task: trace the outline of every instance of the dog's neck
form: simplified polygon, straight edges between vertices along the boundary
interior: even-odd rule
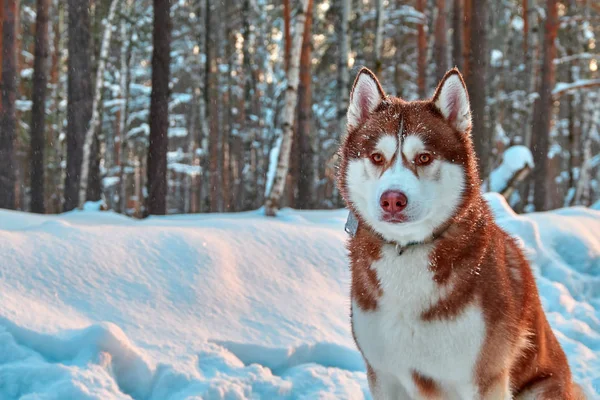
[[[402,255],[406,249],[413,247],[432,243],[443,236],[448,230],[453,222],[452,218],[434,230],[432,234],[420,241],[414,241],[401,245],[400,243],[393,241],[389,241],[385,239],[379,234],[367,226],[366,229],[372,234],[387,244],[394,245],[398,256]],[[350,236],[355,237],[361,223],[352,210],[350,211],[345,226],[345,230]]]

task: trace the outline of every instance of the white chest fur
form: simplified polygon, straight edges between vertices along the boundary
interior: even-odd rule
[[[413,249],[408,249],[401,257],[397,256],[392,246],[386,246],[382,251],[382,258],[371,266],[377,273],[384,294],[378,301],[378,308],[373,311],[362,311],[354,300],[352,304],[353,328],[357,342],[369,363],[375,370],[394,377],[403,385],[410,377],[413,370],[443,384],[448,390],[464,393],[459,387],[471,386],[475,365],[485,337],[485,324],[480,307],[475,304],[468,306],[458,317],[447,320],[423,321],[420,315],[450,293],[451,287],[440,287],[433,280],[433,275],[428,267],[430,246],[423,246]]]

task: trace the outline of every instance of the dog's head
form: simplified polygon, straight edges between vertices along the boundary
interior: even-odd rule
[[[480,189],[471,137],[471,114],[467,90],[461,75],[457,69],[450,70],[442,80],[430,100],[409,102],[386,95],[374,74],[364,67],[358,74],[352,90],[347,117],[348,131],[340,152],[341,161],[338,176],[338,185],[349,207],[367,224],[386,239],[402,244],[424,240],[453,217],[465,203],[465,199]]]

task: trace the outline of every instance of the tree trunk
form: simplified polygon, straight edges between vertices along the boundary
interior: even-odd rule
[[[206,0],[206,22],[205,26],[206,40],[206,50],[205,89],[206,118],[209,123],[209,152],[208,150],[209,163],[210,185],[209,189],[210,195],[210,212],[216,212],[220,211],[221,196],[220,185],[221,181],[219,161],[220,142],[219,133],[218,110],[218,99],[219,94],[214,81],[217,73],[217,60],[215,54],[215,41],[211,30],[215,29],[212,23],[211,13],[211,0]]]
[[[301,0],[301,9],[297,14],[290,56],[290,67],[287,73],[287,86],[285,94],[284,119],[281,145],[276,169],[273,184],[265,202],[265,213],[269,216],[275,216],[278,206],[279,201],[283,193],[288,172],[291,146],[293,140],[295,111],[297,103],[297,91],[299,80],[299,66],[306,15],[309,0]]]
[[[167,210],[166,200],[167,190],[167,164],[169,113],[168,107],[169,97],[171,24],[170,11],[170,0],[154,0],[153,39],[152,74],[152,87],[150,109],[150,133],[147,163],[148,191],[147,208],[146,212],[151,215],[165,215]]]
[[[375,46],[375,71],[376,75],[381,75],[382,69],[382,53],[383,41],[384,19],[383,0],[376,0],[376,23]]]
[[[426,0],[417,0],[417,11],[423,14],[423,21],[418,24],[417,29],[417,78],[418,96],[423,99],[427,96],[426,85],[426,72],[427,50],[427,44],[425,31],[426,21],[424,12],[425,8]]]
[[[120,54],[120,95],[122,102],[119,113],[119,122],[118,150],[115,154],[119,168],[118,200],[117,209],[119,213],[125,213],[127,205],[127,190],[125,168],[128,158],[127,122],[129,113],[129,97],[131,78],[131,63],[133,47],[132,33],[127,31],[127,21],[123,19],[120,25],[120,33],[122,44],[122,48]]]
[[[550,131],[551,127],[553,102],[552,97],[552,91],[555,80],[555,69],[553,61],[556,56],[556,40],[558,25],[558,11],[557,0],[546,0],[547,7],[546,20],[544,28],[543,58],[541,68],[541,77],[539,91],[539,96],[534,105],[534,115],[532,132],[533,146],[533,153],[535,166],[534,173],[534,204],[536,211],[542,211],[546,209],[547,197],[546,185],[548,176],[548,156]]]
[[[3,39],[0,107],[0,208],[15,209],[15,185],[16,181],[15,168],[14,141],[16,134],[16,111],[15,104],[16,100],[17,64],[16,29],[18,14],[18,0],[4,0],[4,16],[2,33]]]
[[[463,73],[463,77],[469,75],[470,60],[472,56],[471,51],[472,51],[471,46],[472,46],[471,41],[472,32],[471,34],[472,24],[472,4],[474,0],[463,0],[463,30],[462,28],[463,36]]]
[[[446,4],[445,0],[436,0],[437,10],[434,35],[435,38],[434,43],[434,53],[436,68],[436,82],[441,80],[444,76],[448,69],[447,46],[446,10]]]
[[[5,15],[4,14],[5,0],[0,0],[0,77],[2,72],[3,56],[3,24]],[[0,108],[1,106],[1,98],[0,100]],[[1,89],[1,83],[0,85],[0,91]]]
[[[283,12],[284,20],[284,64],[285,72],[289,71],[291,48],[292,43],[291,38],[291,33],[290,29],[291,21],[290,0],[283,0],[283,4],[284,8]],[[250,1],[248,0],[244,0],[245,3]]]
[[[65,180],[63,211],[69,211],[77,207],[83,156],[83,144],[85,132],[87,131],[92,112],[92,103],[90,41],[89,0],[69,0],[68,5],[69,22],[68,35],[68,71],[68,105],[67,118],[68,122],[67,131],[67,164]]]
[[[338,71],[338,111],[337,115],[338,123],[338,137],[340,138],[345,134],[346,128],[346,116],[348,105],[349,94],[350,90],[349,85],[349,78],[348,61],[350,37],[349,32],[349,21],[351,6],[351,0],[341,0],[342,13],[341,18],[339,35],[338,40],[340,44],[339,50]]]
[[[100,113],[105,66],[111,39],[114,17],[120,0],[112,0],[102,36],[101,47],[95,81],[95,90],[93,98],[92,111],[92,116],[85,136],[85,140],[83,150],[83,157],[81,177],[82,177],[79,192],[79,206],[82,207],[86,199],[87,189],[90,176],[89,172],[91,151],[95,140],[99,139],[94,138],[101,123]],[[99,146],[95,149],[98,150]]]
[[[247,187],[246,182],[257,182],[256,168],[245,168],[246,165],[254,166],[254,153],[253,144],[256,138],[256,118],[254,118],[256,107],[255,101],[256,87],[256,82],[254,73],[255,63],[252,57],[251,49],[252,43],[252,37],[250,9],[250,0],[243,0],[242,10],[243,62],[244,92],[243,105],[244,115],[243,120],[245,135],[242,136],[243,143],[241,157],[239,161],[242,166],[243,176],[240,181],[240,198],[245,200],[247,193]],[[289,2],[284,2],[284,34],[289,34],[289,18],[290,6]],[[286,50],[289,43],[289,38],[285,36],[284,40]],[[284,55],[285,60],[289,61],[289,55]]]
[[[527,60],[529,48],[529,4],[528,0],[522,0],[523,24],[523,49],[524,65],[527,65]]]
[[[233,94],[234,83],[232,73],[234,66],[234,50],[235,36],[231,27],[231,22],[225,22],[225,57],[228,67],[226,77],[227,93],[227,110],[225,114],[227,120],[223,124],[222,153],[223,155],[221,162],[222,174],[221,194],[223,201],[222,211],[233,211],[235,208],[232,202],[231,159],[232,138],[235,119],[233,111],[234,107]],[[234,1],[227,0],[225,4],[226,10],[234,6]]]
[[[312,58],[312,32],[313,10],[313,0],[308,0],[308,5],[303,36],[303,41],[300,59],[300,74],[298,90],[298,117],[297,129],[298,147],[297,200],[295,205],[297,208],[306,209],[312,208],[314,197],[313,193],[315,172],[313,165],[314,152],[313,147],[313,138],[311,126],[312,114],[312,91],[311,84],[312,76],[311,72]]]
[[[30,184],[31,198],[31,212],[44,214],[45,210],[44,182],[45,116],[45,106],[47,86],[49,43],[48,21],[49,17],[50,0],[37,0],[34,64],[31,123],[31,180]]]
[[[52,90],[50,94],[51,102],[50,110],[51,120],[55,122],[46,130],[47,139],[46,141],[49,145],[47,149],[47,169],[45,187],[45,212],[53,214],[59,213],[62,208],[61,198],[62,194],[61,183],[64,179],[62,175],[64,169],[61,167],[62,153],[62,146],[59,137],[62,132],[64,118],[60,106],[60,102],[63,95],[63,85],[59,78],[59,72],[63,66],[63,62],[62,51],[63,47],[64,5],[54,1],[55,7],[50,7],[53,11],[50,17],[53,34],[51,64],[49,74],[49,83]]]
[[[462,56],[463,48],[463,19],[462,0],[453,0],[452,28],[453,29],[452,40],[452,64],[462,71],[463,67],[463,54]]]
[[[486,32],[487,18],[487,2],[483,0],[466,0],[471,7],[470,11],[465,6],[465,13],[470,15],[470,25],[468,31],[469,36],[464,45],[469,56],[465,61],[465,79],[472,107],[473,123],[473,139],[476,153],[479,159],[479,172],[482,180],[487,178],[490,166],[491,138],[488,134],[485,123],[486,101],[486,70],[488,57]]]

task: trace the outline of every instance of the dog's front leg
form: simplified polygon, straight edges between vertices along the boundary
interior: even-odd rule
[[[491,382],[484,390],[481,396],[481,400],[509,400],[513,399],[510,388],[509,376],[508,371],[495,378]]]
[[[370,391],[373,398],[373,400],[413,400],[406,392],[398,380],[394,377],[388,374],[375,371],[370,365],[367,365],[367,374]]]

